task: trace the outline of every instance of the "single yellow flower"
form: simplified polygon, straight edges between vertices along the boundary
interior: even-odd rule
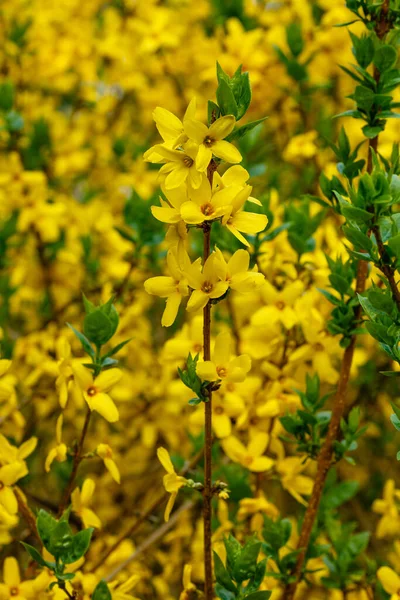
[[[194,290],[189,299],[187,306],[187,311],[195,311],[204,307],[210,299],[218,298],[224,295],[229,286],[228,282],[219,280],[218,273],[214,266],[215,258],[215,253],[212,253],[206,261],[202,270],[198,261],[194,263],[185,271],[190,287]]]
[[[182,146],[182,150],[175,150],[168,148],[162,144],[153,147],[154,151],[160,156],[165,164],[161,167],[159,173],[166,176],[164,183],[166,189],[169,190],[179,187],[187,181],[193,189],[199,188],[204,177],[197,167],[195,163],[199,148],[197,144],[189,140]]]
[[[237,462],[248,469],[253,472],[263,472],[269,470],[274,464],[274,460],[268,457],[263,455],[269,443],[269,434],[262,432],[260,432],[251,439],[247,448],[234,436],[230,436],[221,442],[224,450],[228,457],[235,462]]]
[[[220,249],[216,248],[215,253],[215,268],[218,273],[221,280],[228,282],[230,288],[242,294],[250,293],[260,288],[265,283],[265,278],[263,274],[258,272],[255,266],[253,270],[249,271],[250,257],[249,253],[245,250],[241,249],[236,251],[226,263],[226,261]]]
[[[67,457],[67,448],[66,444],[62,442],[62,434],[63,416],[62,414],[57,418],[56,429],[56,437],[57,445],[53,448],[50,451],[46,458],[45,465],[45,471],[49,472],[53,461],[56,460],[59,462],[64,462]]]
[[[166,491],[171,494],[166,507],[164,517],[166,522],[169,520],[170,514],[176,499],[179,489],[185,486],[187,481],[184,477],[177,475],[174,468],[168,452],[165,448],[161,447],[157,449],[157,456],[167,473],[163,478],[163,484]]]
[[[106,444],[99,444],[96,449],[96,454],[103,460],[104,464],[114,480],[118,483],[120,483],[120,475],[119,470],[113,458],[113,452],[110,446]]]
[[[199,148],[196,160],[196,168],[200,171],[206,171],[213,154],[217,157],[229,163],[241,163],[242,157],[237,148],[227,141],[223,141],[233,130],[236,121],[234,115],[226,115],[218,119],[208,127],[202,123],[193,119],[188,119],[184,124],[184,130],[188,137],[198,144]]]
[[[4,583],[0,583],[0,598],[3,600],[28,600],[35,597],[35,590],[32,585],[33,581],[27,581],[21,582],[19,566],[17,560],[13,557],[7,557],[4,562],[3,571],[3,577]]]
[[[196,374],[204,381],[215,381],[220,380],[228,382],[228,381],[241,382],[245,380],[247,374],[250,370],[251,366],[251,358],[247,355],[242,355],[238,357],[232,358],[231,352],[232,344],[232,338],[229,332],[222,332],[216,337],[214,349],[212,356],[213,360],[207,361],[199,361],[196,366]]]
[[[185,223],[193,225],[202,223],[209,220],[212,221],[230,213],[232,209],[232,200],[235,194],[235,188],[231,186],[213,192],[207,178],[205,178],[197,193],[191,195],[192,199],[183,203],[180,208],[181,217]]]
[[[114,368],[101,372],[99,376],[94,378],[89,370],[81,364],[75,364],[73,368],[74,374],[81,390],[84,398],[90,409],[96,411],[100,414],[109,422],[116,422],[119,418],[118,410],[110,396],[106,393],[120,380],[122,373],[119,369]]]
[[[92,479],[88,478],[83,483],[82,489],[77,488],[72,492],[71,497],[72,511],[78,515],[82,521],[85,528],[91,527],[100,528],[102,523],[93,510],[89,508],[95,489],[95,484]]]

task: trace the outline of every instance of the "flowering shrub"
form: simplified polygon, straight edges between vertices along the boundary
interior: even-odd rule
[[[358,600],[400,598],[400,492],[398,460],[400,344],[400,253],[399,56],[400,6],[398,0],[288,0],[278,3],[248,0],[168,0],[4,1],[0,9],[0,424],[0,535],[2,542],[1,599],[74,600],[244,600]]]

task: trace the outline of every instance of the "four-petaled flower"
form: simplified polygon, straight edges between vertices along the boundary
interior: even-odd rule
[[[116,422],[119,418],[119,413],[117,408],[110,396],[106,393],[121,379],[122,373],[119,369],[113,368],[102,372],[95,379],[88,369],[81,364],[77,364],[73,366],[74,374],[83,394],[85,400],[92,411],[96,411],[104,417],[109,422]]]
[[[177,475],[174,468],[168,452],[165,448],[161,447],[157,449],[157,456],[167,473],[163,478],[163,484],[166,491],[171,494],[166,507],[164,517],[165,521],[167,522],[176,499],[179,489],[185,486],[187,481],[184,477]]]

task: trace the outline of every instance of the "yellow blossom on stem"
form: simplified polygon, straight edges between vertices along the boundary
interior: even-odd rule
[[[161,322],[162,326],[168,327],[174,323],[183,297],[188,295],[189,291],[188,286],[186,269],[190,269],[190,260],[186,252],[184,255],[184,261],[181,267],[175,252],[170,250],[167,255],[167,264],[171,276],[159,276],[150,278],[145,281],[144,286],[147,293],[167,298],[166,305]]]
[[[232,342],[232,338],[229,332],[222,332],[216,337],[214,349],[212,356],[213,360],[207,361],[198,361],[196,367],[196,374],[204,381],[215,381],[220,380],[228,382],[228,381],[241,382],[245,380],[247,374],[250,370],[251,366],[251,358],[247,355],[242,355],[238,357],[232,358],[231,354]]]
[[[160,175],[166,175],[164,183],[166,189],[169,190],[179,187],[187,181],[192,188],[196,189],[200,187],[203,179],[203,175],[197,167],[195,162],[198,154],[199,148],[197,144],[190,140],[182,146],[183,150],[173,150],[161,144],[154,146],[154,150],[161,157],[164,164],[159,171]]]
[[[198,144],[199,148],[196,160],[196,168],[200,171],[205,171],[211,160],[213,155],[229,163],[239,163],[242,159],[240,152],[230,143],[224,140],[233,130],[236,121],[234,115],[226,115],[218,119],[208,127],[202,123],[193,119],[188,119],[184,124],[184,128],[185,132],[189,138]]]
[[[163,189],[167,199],[167,203],[161,197],[159,198],[161,206],[152,206],[151,211],[154,217],[159,221],[170,224],[176,224],[182,221],[181,210],[181,206],[188,201],[187,191],[185,186],[182,185],[171,190]]]
[[[21,582],[20,572],[17,560],[13,557],[7,557],[4,562],[3,571],[3,577],[4,583],[0,583],[0,598],[3,600],[25,600],[34,599],[36,590],[33,587],[33,581],[25,581]]]
[[[96,449],[96,454],[103,460],[104,464],[111,475],[116,482],[120,484],[120,475],[119,470],[113,458],[113,452],[110,446],[106,444],[99,444]]]
[[[269,434],[262,432],[260,432],[251,439],[247,448],[234,436],[230,436],[222,441],[223,448],[228,457],[235,462],[237,462],[251,471],[256,472],[263,472],[269,470],[274,464],[274,460],[266,456],[263,456],[269,442]]]
[[[57,418],[56,429],[56,437],[57,445],[53,448],[50,451],[46,458],[45,464],[45,468],[46,472],[49,472],[53,461],[56,460],[59,462],[64,462],[67,457],[67,448],[66,444],[62,442],[62,434],[63,418],[62,414]]]
[[[231,212],[232,206],[231,202],[235,193],[235,189],[228,187],[213,192],[207,179],[205,178],[203,183],[200,187],[198,193],[192,194],[192,199],[186,202],[181,205],[181,216],[185,223],[190,224],[200,224],[206,221],[211,221],[219,218]]]
[[[225,281],[221,281],[215,268],[215,253],[212,253],[206,261],[202,270],[198,262],[193,263],[186,271],[189,286],[194,290],[189,299],[187,306],[187,311],[194,311],[204,308],[210,299],[215,299],[223,296],[229,287],[229,283]]]
[[[386,481],[383,492],[383,499],[375,499],[372,505],[372,511],[382,515],[376,530],[376,535],[378,539],[395,536],[400,534],[400,514],[398,506],[398,502],[400,499],[400,490],[396,489],[394,480],[390,479]]]
[[[227,263],[221,250],[217,248],[215,252],[215,267],[221,280],[228,282],[230,289],[234,290],[242,294],[250,293],[260,288],[265,281],[264,275],[258,272],[256,267],[251,271],[249,271],[250,257],[249,253],[245,250],[241,249],[237,250],[230,258]]]
[[[79,516],[86,528],[90,527],[101,528],[101,522],[99,518],[89,506],[91,504],[93,495],[95,490],[95,484],[92,479],[88,478],[83,483],[82,489],[77,488],[72,492],[71,497],[72,511]]]
[[[157,449],[157,456],[167,473],[163,478],[163,484],[166,491],[171,494],[166,507],[164,517],[166,522],[169,520],[170,514],[176,499],[179,489],[185,486],[187,481],[184,477],[177,475],[174,468],[168,452],[165,448],[161,447]]]
[[[251,320],[251,324],[257,327],[266,323],[270,326],[277,322],[281,322],[287,329],[291,329],[299,320],[299,316],[296,311],[295,306],[296,301],[304,291],[304,284],[298,280],[289,284],[281,290],[274,287],[269,281],[265,281],[265,283],[261,289],[261,295],[266,304],[254,313]]]
[[[90,371],[81,364],[76,364],[73,368],[76,379],[82,392],[83,396],[91,411],[96,411],[104,417],[109,422],[116,422],[119,418],[119,413],[117,408],[110,396],[106,393],[121,379],[122,373],[119,369],[114,368],[101,372],[99,376],[94,378]]]

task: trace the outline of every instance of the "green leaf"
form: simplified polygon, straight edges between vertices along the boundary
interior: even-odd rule
[[[366,138],[372,139],[378,136],[384,129],[384,127],[380,126],[375,126],[365,125],[362,129],[363,132]]]
[[[84,319],[83,328],[84,333],[87,338],[98,347],[109,341],[115,333],[118,327],[119,321],[118,313],[113,305],[109,306],[107,302],[105,305],[98,307],[93,311],[86,315]]]
[[[90,301],[88,299],[82,291],[82,296],[85,310],[86,314],[88,314],[92,312],[96,309],[96,306]]]
[[[106,582],[102,580],[98,584],[95,589],[92,596],[92,600],[112,600],[111,592],[110,591]]]
[[[397,60],[397,54],[396,49],[389,45],[382,45],[375,53],[374,60],[374,64],[380,73],[382,73],[392,68],[396,64]]]
[[[217,583],[215,587],[215,592],[220,599],[223,600],[235,600],[237,596],[236,597],[236,593],[234,593],[228,590],[219,584]]]
[[[390,419],[392,423],[396,429],[396,430],[400,431],[400,421],[399,417],[395,414],[392,414],[390,418]]]
[[[85,555],[88,549],[90,544],[91,538],[94,528],[89,528],[81,531],[72,537],[72,542],[65,553],[62,554],[62,559],[65,564],[70,564],[78,560]]]
[[[5,111],[9,111],[12,109],[14,102],[14,85],[10,82],[5,82],[0,85],[0,110]]]
[[[33,560],[43,567],[47,567],[50,565],[49,564],[35,548],[27,543],[21,542],[21,543],[30,555]]]
[[[68,557],[70,551],[73,543],[73,539],[72,530],[66,521],[61,521],[57,523],[56,527],[52,530],[48,549],[51,554],[57,559],[61,559],[66,563],[65,557]]]
[[[296,58],[300,55],[304,47],[304,43],[301,26],[299,22],[292,22],[287,26],[286,31],[286,35],[287,43],[292,54]]]
[[[48,512],[41,508],[38,513],[36,524],[38,530],[39,536],[43,543],[46,549],[50,551],[50,542],[54,531],[58,524],[58,521],[51,516]]]
[[[74,328],[71,324],[67,323],[68,327],[73,331],[75,335],[81,343],[82,346],[85,352],[86,352],[93,360],[95,356],[95,352],[89,341],[85,336],[85,335],[80,332]]]
[[[229,533],[229,536],[224,538],[224,543],[226,551],[227,559],[227,564],[228,568],[233,572],[236,561],[241,553],[242,547],[240,543]]]
[[[229,85],[225,80],[221,80],[217,89],[216,94],[217,99],[222,115],[234,115],[237,119],[238,111],[238,107],[232,90]]]
[[[261,548],[261,543],[252,537],[242,549],[240,555],[236,561],[234,569],[234,576],[236,581],[240,583],[255,576],[258,555]]]
[[[233,592],[236,594],[237,590],[236,586],[232,581],[227,570],[224,565],[218,554],[214,550],[214,566],[215,576],[218,583],[222,586],[228,590]]]
[[[270,597],[272,593],[271,591],[258,591],[246,596],[245,595],[246,600],[268,600]]]
[[[103,356],[103,359],[106,358],[110,357],[114,355],[120,351],[124,346],[130,342],[133,338],[130,338],[126,340],[117,345],[113,348],[107,353]]]
[[[265,121],[268,117],[264,117],[264,118],[251,122],[241,126],[233,131],[232,132],[226,139],[227,141],[231,142],[235,140],[239,139],[243,137],[252,130],[259,125]]]

